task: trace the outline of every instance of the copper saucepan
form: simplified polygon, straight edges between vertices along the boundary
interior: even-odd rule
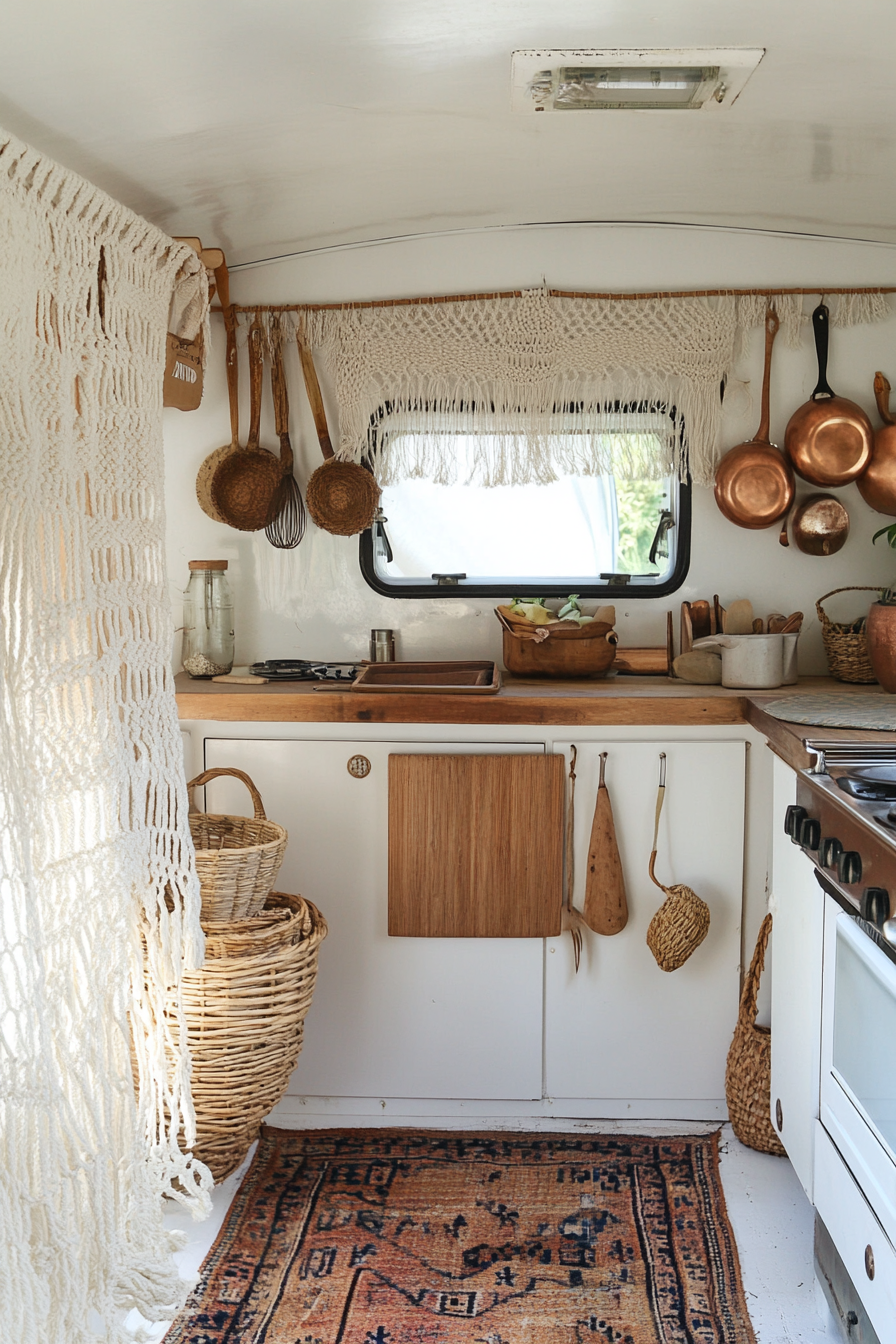
[[[819,373],[818,383],[809,400],[791,416],[785,434],[785,449],[797,474],[812,484],[823,487],[842,486],[854,480],[864,472],[871,458],[873,433],[869,418],[857,404],[834,394],[826,379],[829,330],[829,311],[822,301],[812,314]]]
[[[874,380],[874,390],[879,413],[883,422],[882,427],[875,431],[872,455],[867,468],[857,481],[857,487],[864,500],[876,511],[890,515],[896,515],[896,424],[889,410],[890,384],[881,372],[876,372]]]
[[[716,471],[714,491],[717,504],[724,516],[740,527],[760,530],[773,524],[786,514],[793,500],[795,487],[792,470],[783,453],[769,441],[769,404],[770,370],[773,344],[780,324],[775,308],[769,307],[766,314],[766,341],[760,422],[755,438],[732,449],[725,455]]]

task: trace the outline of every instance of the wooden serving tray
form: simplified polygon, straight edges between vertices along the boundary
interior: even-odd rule
[[[364,667],[351,685],[351,690],[365,692],[392,692],[438,694],[496,694],[501,688],[501,675],[494,661],[413,662],[371,663]]]

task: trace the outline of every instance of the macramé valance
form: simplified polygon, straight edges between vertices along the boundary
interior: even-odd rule
[[[556,296],[542,288],[514,296],[406,305],[353,307],[298,312],[310,345],[320,349],[339,407],[339,456],[358,461],[373,447],[376,473],[381,483],[410,476],[450,480],[451,463],[446,460],[444,430],[453,414],[456,426],[484,436],[477,475],[487,485],[552,479],[565,466],[590,475],[613,469],[619,474],[653,478],[690,471],[697,484],[711,484],[720,453],[721,387],[732,371],[742,330],[762,324],[768,300],[764,295],[656,296],[624,300]],[[833,319],[841,325],[884,318],[890,310],[882,294],[847,294],[831,300]],[[775,300],[786,339],[799,345],[803,297],[784,294]],[[620,411],[627,411],[625,429],[644,432],[624,455],[619,452]],[[390,407],[386,432],[371,438],[371,418],[381,416],[383,405]],[[664,434],[656,434],[656,409],[677,412]]]

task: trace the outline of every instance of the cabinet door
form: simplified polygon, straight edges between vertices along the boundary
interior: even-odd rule
[[[824,897],[816,881],[812,863],[783,831],[786,807],[796,801],[796,774],[775,756],[773,793],[772,886],[771,1101],[772,1122],[810,1201],[813,1193],[815,1123],[819,1110],[820,1041],[821,1035],[821,985],[824,919]]]
[[[575,975],[569,934],[548,942],[546,982],[546,1079],[551,1097],[661,1103],[656,1110],[639,1105],[640,1114],[663,1115],[662,1101],[692,1101],[714,1103],[689,1112],[693,1117],[717,1115],[724,1092],[725,1063],[737,1016],[744,853],[745,744],[741,742],[602,743],[577,739],[575,819],[575,905],[582,908],[585,866],[598,784],[600,751],[609,751],[606,774],[625,879],[629,919],[623,931],[609,938],[586,931],[581,970]],[[657,876],[668,885],[681,882],[693,888],[710,906],[711,922],[706,939],[679,970],[667,974],[658,967],[645,941],[648,924],[665,897],[647,876],[652,845],[660,750],[667,755],[667,787],[658,843]],[[555,750],[569,752],[569,746],[555,743]],[[624,1105],[616,1105],[612,1113],[624,1113]]]
[[[543,743],[497,744],[207,739],[206,765],[232,765],[247,772],[260,790],[268,814],[289,830],[289,844],[277,886],[312,899],[326,917],[330,932],[321,949],[320,970],[306,1025],[304,1049],[288,1091],[292,1095],[345,1097],[530,1099],[542,1096],[543,941],[539,940],[388,938],[387,930],[388,757],[390,753],[461,754],[544,752]],[[213,811],[246,811],[246,790],[236,781],[216,780],[207,788],[207,807]],[[363,779],[349,772],[348,763],[353,756],[365,756],[372,768]]]

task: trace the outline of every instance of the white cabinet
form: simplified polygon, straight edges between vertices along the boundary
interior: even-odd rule
[[[550,939],[390,938],[387,932],[388,842],[388,756],[393,753],[431,754],[544,752],[546,741],[381,741],[362,735],[346,739],[252,738],[245,724],[232,736],[204,737],[205,765],[242,768],[257,783],[270,816],[288,827],[290,840],[278,887],[305,895],[321,908],[329,924],[302,1054],[289,1088],[289,1115],[464,1115],[725,1118],[724,1065],[737,1014],[744,869],[745,740],[643,739],[577,734],[576,899],[580,906],[602,745],[610,751],[607,775],[627,887],[630,923],[612,939],[587,932],[581,972],[574,975],[569,934]],[[667,794],[660,832],[658,873],[664,881],[690,884],[711,907],[711,924],[706,940],[682,968],[670,974],[659,969],[646,944],[647,925],[664,898],[647,876],[655,807],[659,751],[667,752]],[[245,812],[249,800],[239,782],[217,779],[206,790],[208,810]],[[359,779],[346,766],[355,754],[368,758],[371,772]],[[569,755],[569,741],[548,740],[547,750]]]
[[[772,1121],[809,1199],[813,1199],[815,1124],[819,1111],[819,1091],[824,913],[824,898],[815,878],[813,864],[783,831],[786,807],[796,801],[796,774],[776,756],[774,763],[772,869],[772,1009],[771,1105]],[[777,1117],[779,1104],[782,1124]]]
[[[707,1117],[724,1116],[724,1070],[738,1005],[744,851],[745,743],[741,741],[600,742],[579,736],[575,824],[576,906],[582,907],[586,859],[599,775],[599,752],[608,750],[607,776],[626,884],[629,920],[625,930],[609,938],[587,933],[580,973],[575,975],[569,934],[549,940],[546,961],[546,1087],[550,1097],[603,1099],[597,1114]],[[665,897],[647,876],[652,843],[660,750],[667,754],[667,789],[660,829],[657,874],[666,884],[687,883],[710,905],[711,925],[705,941],[679,970],[668,974],[658,967],[645,941],[648,923]],[[554,750],[569,752],[569,744],[554,743]]]
[[[389,753],[494,753],[543,752],[544,742],[514,743],[254,740],[207,738],[206,766],[231,765],[248,773],[258,787],[269,815],[287,828],[290,842],[277,887],[309,897],[325,914],[330,932],[321,949],[319,976],[307,1021],[303,1051],[288,1093],[318,1097],[536,1099],[542,1095],[543,940],[536,940],[388,938],[387,933],[387,765]],[[245,812],[248,799],[241,783],[216,779],[207,789],[207,810]],[[372,769],[364,779],[351,775],[346,764],[355,754],[368,758]]]

